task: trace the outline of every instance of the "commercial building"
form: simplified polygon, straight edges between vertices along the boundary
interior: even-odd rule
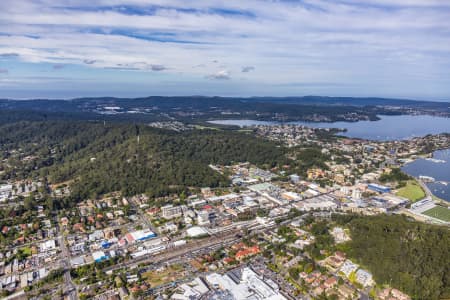
[[[40,251],[43,252],[44,252],[56,249],[56,245],[55,240],[48,240],[46,241],[41,243],[40,246]]]
[[[168,205],[161,207],[162,215],[163,218],[170,219],[174,218],[181,217],[183,213],[183,206],[179,206]]]
[[[186,283],[181,284],[177,292],[172,295],[170,299],[179,300],[184,300],[201,299],[201,297],[209,291],[209,289],[205,283],[204,284],[203,280],[198,277],[192,281],[186,284]]]
[[[126,239],[128,243],[132,243],[138,241],[143,241],[152,238],[156,237],[156,234],[150,230],[148,229],[143,229],[145,230],[140,230],[132,232],[129,233],[125,235],[125,239]]]
[[[149,248],[138,251],[131,253],[131,257],[134,258],[141,257],[147,255],[160,253],[166,249],[166,245],[155,245],[157,246],[149,247]]]
[[[362,193],[360,189],[355,188],[354,190],[353,188],[352,194],[352,198],[355,199],[361,199],[362,197]]]
[[[4,201],[8,200],[8,199],[12,194],[13,190],[13,186],[10,184],[6,184],[4,185],[0,185],[0,202],[4,202]]]
[[[300,195],[297,193],[288,191],[281,194],[282,198],[290,201],[297,201],[302,199],[301,195]]]
[[[391,190],[391,188],[389,187],[377,184],[368,184],[368,189],[369,189],[376,192],[383,193],[389,193]]]
[[[197,221],[198,225],[202,225],[201,226],[205,225],[209,225],[210,223],[210,218],[209,220],[210,213],[206,210],[202,210],[197,213]]]
[[[233,270],[224,275],[213,273],[206,276],[206,281],[208,281],[213,288],[230,292],[234,299],[249,299],[260,300],[264,299],[275,300],[282,300],[286,299],[279,291],[277,286],[272,286],[273,284],[269,284],[249,267],[245,267],[245,268]]]
[[[95,262],[100,262],[109,258],[108,257],[103,251],[97,251],[92,253],[92,256]]]
[[[207,235],[208,233],[203,227],[195,226],[192,227],[187,229],[186,232],[188,236],[193,237],[197,237]]]

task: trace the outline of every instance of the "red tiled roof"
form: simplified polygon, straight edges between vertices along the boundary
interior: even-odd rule
[[[227,257],[223,260],[225,261],[223,262],[228,264],[234,261],[235,260],[231,257]]]
[[[334,286],[337,282],[337,281],[335,277],[331,277],[327,279],[324,283],[325,286],[328,287]]]
[[[250,247],[246,249],[238,251],[236,254],[236,259],[244,258],[248,256],[258,254],[260,251],[258,246],[253,246],[255,247]]]

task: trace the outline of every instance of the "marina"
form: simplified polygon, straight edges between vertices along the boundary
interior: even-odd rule
[[[417,178],[425,184],[427,188],[431,191],[433,195],[439,198],[450,202],[450,149],[446,149],[444,150],[439,150],[434,152],[432,158],[420,158],[405,164],[402,168],[403,171],[409,175]],[[437,160],[440,163],[436,163]]]

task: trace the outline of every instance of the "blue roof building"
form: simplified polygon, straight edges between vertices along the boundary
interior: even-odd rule
[[[389,193],[391,190],[391,188],[382,185],[374,184],[370,184],[368,185],[368,189],[369,189],[376,192],[383,193]]]

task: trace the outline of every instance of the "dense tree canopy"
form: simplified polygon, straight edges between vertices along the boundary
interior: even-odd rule
[[[16,178],[26,178],[30,176],[47,177],[51,183],[59,183],[72,180],[72,196],[75,201],[118,190],[128,195],[146,192],[152,196],[159,196],[191,186],[196,187],[205,186],[216,187],[228,184],[228,179],[209,168],[208,164],[227,164],[246,161],[267,167],[272,167],[286,163],[284,149],[273,143],[243,133],[223,131],[195,130],[180,133],[173,131],[155,129],[144,125],[110,124],[91,122],[23,122],[0,127],[0,141],[4,158],[11,156],[11,150],[21,149],[22,154],[16,158],[15,167],[10,169],[3,175],[3,179]],[[35,156],[32,160],[22,161],[26,155]]]
[[[382,182],[387,182],[398,181],[396,182],[404,181],[412,178],[406,174],[399,169],[400,168],[393,168],[391,172],[389,173],[384,173],[381,175],[379,180]]]
[[[319,168],[328,169],[328,166],[324,163],[330,159],[329,155],[323,154],[320,148],[310,147],[306,148],[293,149],[296,155],[296,160],[298,168],[299,173],[305,175],[307,169],[315,167]]]
[[[362,217],[358,216],[351,217],[335,216],[338,222],[346,225],[350,228],[352,240],[346,247],[348,254],[372,272],[377,284],[390,284],[409,294],[415,299],[448,299],[450,295],[450,233],[448,228],[426,224],[409,220],[405,217],[380,215],[371,217],[366,216]]]

